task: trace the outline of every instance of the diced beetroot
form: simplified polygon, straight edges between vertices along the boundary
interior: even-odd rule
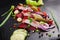
[[[30,18],[34,18],[33,14],[32,16],[31,14]]]
[[[20,14],[16,14],[17,19],[19,17],[23,18],[23,17],[22,13],[18,13]]]
[[[24,13],[28,12],[28,10],[23,10]]]
[[[15,10],[20,10],[17,8],[17,7],[13,9]]]
[[[27,29],[30,30],[36,30],[36,28],[32,26],[31,26]]]
[[[38,7],[38,10],[41,11],[41,9],[42,8]]]
[[[24,19],[28,19],[28,16],[24,16],[23,20]]]
[[[19,25],[19,28],[27,28],[27,24],[25,23],[23,23]]]
[[[53,20],[49,20],[48,23],[50,25],[54,24],[53,23]]]
[[[42,15],[47,16],[47,13],[45,12],[42,13],[44,14]]]

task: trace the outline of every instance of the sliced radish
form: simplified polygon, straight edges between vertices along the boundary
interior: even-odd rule
[[[18,6],[16,7],[20,10],[24,10],[25,8],[22,6]]]
[[[22,21],[22,18],[18,17],[20,18],[17,18],[17,21],[20,22]]]
[[[19,12],[19,10],[15,10],[14,13],[14,14],[18,14]]]

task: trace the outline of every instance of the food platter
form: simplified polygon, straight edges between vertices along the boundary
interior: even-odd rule
[[[41,32],[39,33],[38,31],[37,33],[30,32],[30,36],[29,37],[27,37],[27,40],[57,40],[58,36],[59,33],[58,33],[58,30],[56,26],[55,28],[48,32]],[[11,35],[15,29],[16,30],[16,29],[12,28],[12,24],[14,24],[16,22],[12,19],[12,17],[10,17],[10,18],[4,26],[0,28],[0,35],[2,36],[0,38],[1,40],[9,40]],[[49,7],[49,4],[47,4],[47,3],[49,3],[49,1],[44,2],[46,3],[46,5],[43,6],[42,10],[44,10],[47,11],[47,13],[51,16],[50,14],[50,11],[46,10],[46,8],[53,8],[53,7]],[[1,6],[1,11],[0,12],[1,12],[1,15],[4,12],[7,11],[10,7],[9,7],[11,5],[11,2],[10,5],[3,7],[3,10]],[[48,33],[52,37],[46,36],[47,34]],[[18,2],[16,3],[16,1],[14,1],[16,5],[17,3],[20,3]],[[1,21],[0,22],[3,20],[1,16]],[[13,5],[14,3],[12,3]],[[41,36],[42,34],[43,36]],[[51,9],[54,10],[54,9]],[[54,1],[53,1],[54,2]],[[50,4],[51,5],[51,4]],[[55,5],[54,6],[55,6]],[[4,10],[4,11],[3,11]],[[1,11],[2,11],[2,12]],[[12,28],[12,29],[11,29]],[[52,36],[51,35],[52,35]],[[40,36],[41,36],[41,37]]]

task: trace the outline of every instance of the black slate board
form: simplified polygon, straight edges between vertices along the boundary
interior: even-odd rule
[[[41,32],[40,34],[36,33],[32,33],[31,31],[30,36],[30,37],[27,38],[27,40],[57,40],[58,38],[58,31],[56,27],[55,28],[48,32]],[[14,22],[14,18],[13,20],[11,16],[10,18],[3,27],[0,28],[0,40],[9,40],[10,37],[15,29],[13,28],[11,31],[10,28],[12,28],[12,24],[14,24],[15,20]],[[19,3],[25,3],[25,0],[0,0],[0,14],[1,15],[10,8],[11,5],[17,5]],[[51,1],[53,0],[44,0],[45,6],[43,6],[43,10],[48,11],[46,12],[50,14],[50,12],[47,10],[44,9],[47,8],[47,7],[52,9],[53,11],[56,7],[54,6],[58,5],[59,7],[58,3],[59,5],[59,0],[56,1],[56,0]],[[52,35],[51,37],[46,36],[46,33],[48,33]],[[0,15],[0,22],[1,24],[2,20],[6,17],[2,18]],[[42,34],[44,35],[40,38],[39,39],[39,35],[41,35]],[[59,11],[57,9],[54,11]],[[51,32],[55,31],[55,33],[53,33]],[[54,9],[54,7],[55,7],[55,8]],[[59,8],[59,10],[60,10],[60,9]],[[50,16],[51,16],[52,15],[50,15]],[[60,16],[60,15],[59,14],[59,16]]]

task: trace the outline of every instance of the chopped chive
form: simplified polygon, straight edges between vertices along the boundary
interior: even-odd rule
[[[30,24],[32,22],[32,18],[28,17],[28,19],[30,20]]]
[[[51,34],[48,34],[49,37],[51,37]]]
[[[30,26],[31,25],[26,26],[29,28]]]
[[[39,32],[38,28],[36,31],[37,32]]]

